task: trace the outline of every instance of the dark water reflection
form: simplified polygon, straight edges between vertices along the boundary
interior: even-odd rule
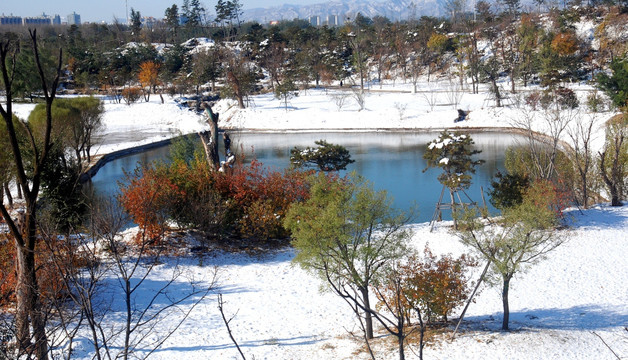
[[[443,186],[436,179],[441,170],[433,169],[423,172],[426,165],[423,156],[427,143],[436,138],[439,133],[387,132],[347,132],[345,133],[248,133],[232,134],[232,149],[238,152],[244,152],[249,160],[254,156],[266,166],[281,169],[289,166],[289,151],[295,146],[303,147],[314,146],[314,141],[324,138],[327,142],[344,145],[350,152],[355,162],[348,167],[348,171],[355,170],[372,182],[377,189],[386,189],[394,199],[396,207],[409,210],[415,202],[418,206],[419,212],[416,222],[430,221]],[[498,168],[503,169],[506,148],[522,138],[506,134],[488,133],[470,133],[476,144],[475,146],[483,152],[477,157],[487,161],[478,167],[471,188],[466,192],[473,200],[481,203],[480,186],[487,190],[491,178]],[[99,194],[113,194],[117,189],[117,182],[124,178],[123,170],[129,171],[134,169],[138,163],[167,159],[168,148],[164,147],[118,159],[104,166],[93,179],[94,190]],[[449,214],[445,213],[444,218],[449,218]]]

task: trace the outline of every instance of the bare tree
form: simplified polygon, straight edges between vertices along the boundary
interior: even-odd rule
[[[591,195],[590,190],[593,184],[592,176],[594,166],[593,155],[591,147],[591,143],[593,139],[593,130],[595,122],[595,115],[591,115],[586,121],[578,121],[567,131],[572,143],[572,148],[569,152],[573,163],[579,177],[579,202],[587,209]]]
[[[195,279],[176,264],[161,265],[165,257],[161,248],[154,248],[156,239],[141,228],[133,242],[124,241],[119,234],[128,223],[128,219],[117,206],[109,201],[95,207],[92,211],[88,235],[76,236],[62,244],[61,251],[65,256],[54,256],[56,269],[63,275],[64,284],[74,308],[70,311],[59,313],[61,328],[66,336],[67,350],[66,356],[70,358],[71,344],[75,336],[86,327],[86,336],[93,345],[95,359],[146,359],[171,337],[186,320],[197,305],[204,301],[216,283],[216,268],[212,268],[209,279]],[[157,267],[169,267],[168,275],[159,286],[150,290],[146,283]],[[122,299],[123,307],[115,310],[116,299]],[[57,247],[49,250],[58,254],[61,250]],[[170,325],[164,329],[163,323],[166,319]],[[160,233],[157,237],[163,237],[166,233]],[[124,318],[122,323],[114,319]]]
[[[344,92],[339,92],[331,95],[331,97],[333,101],[336,106],[338,111],[341,111],[350,95],[348,93]]]
[[[358,112],[359,111],[363,111],[365,107],[366,95],[362,88],[358,88],[352,85],[351,89],[351,93],[359,108]]]
[[[428,89],[424,91],[421,91],[421,95],[426,102],[430,108],[430,111],[433,111],[438,101],[438,93],[436,87],[432,84],[434,83],[428,83]]]
[[[556,164],[559,151],[563,148],[561,140],[568,127],[579,115],[578,108],[563,107],[555,98],[546,110],[539,112],[526,109],[521,110],[520,116],[510,120],[511,125],[524,131],[526,138],[526,148],[529,150],[533,167],[530,171],[534,177],[541,179],[552,179],[557,173]]]
[[[236,347],[239,353],[243,360],[247,360],[239,345],[235,339],[233,335],[232,331],[230,327],[230,322],[234,319],[235,315],[229,319],[228,320],[224,312],[224,303],[222,294],[218,294],[218,308],[221,314],[223,321],[228,332],[230,338]]]
[[[455,82],[452,78],[450,77],[448,87],[446,93],[448,101],[452,105],[454,109],[457,109],[459,104],[461,101],[464,94],[463,87]]]

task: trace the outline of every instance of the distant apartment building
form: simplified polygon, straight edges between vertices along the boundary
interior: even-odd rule
[[[7,15],[2,14],[0,17],[0,25],[22,25],[22,17],[19,16]]]
[[[61,18],[58,14],[56,15],[52,18],[52,24],[55,25],[61,25]]]
[[[311,26],[319,26],[321,25],[320,21],[320,17],[318,16],[310,16],[308,19],[309,22]]]
[[[317,27],[326,25],[327,26],[334,27],[341,26],[342,24],[342,18],[337,15],[328,15],[323,18],[322,20],[320,16],[310,16],[308,17],[308,21],[311,26]]]
[[[327,16],[326,25],[334,27],[336,26],[340,26],[341,24],[339,20],[339,16],[337,15],[329,15]]]
[[[71,14],[67,15],[67,24],[70,25],[77,25],[77,26],[81,24],[81,20],[80,15],[74,12]]]
[[[34,17],[24,17],[23,20],[23,25],[52,25],[53,18],[49,16],[44,13],[40,16]]]

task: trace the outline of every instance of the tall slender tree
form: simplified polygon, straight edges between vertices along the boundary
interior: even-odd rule
[[[18,185],[22,190],[25,200],[25,210],[17,220],[13,218],[2,200],[0,211],[9,228],[10,234],[15,241],[17,257],[16,314],[16,335],[20,352],[24,353],[32,349],[36,358],[40,360],[48,359],[48,347],[45,329],[45,320],[40,301],[36,271],[35,254],[38,240],[37,231],[37,207],[43,172],[52,146],[52,105],[55,98],[61,72],[62,58],[62,51],[59,50],[58,60],[53,73],[47,76],[41,62],[36,30],[29,30],[30,40],[32,46],[35,66],[34,70],[39,76],[41,89],[45,102],[46,115],[42,138],[37,140],[27,124],[21,124],[28,137],[28,150],[19,144],[17,130],[13,121],[13,81],[15,77],[15,60],[20,48],[14,39],[0,40],[0,68],[5,95],[4,105],[0,104],[0,114],[4,121],[12,155]],[[26,152],[30,152],[28,158]]]
[[[174,4],[170,7],[166,8],[164,16],[165,16],[165,21],[168,27],[168,29],[172,37],[173,41],[176,41],[180,25],[180,19],[179,10],[176,4]]]

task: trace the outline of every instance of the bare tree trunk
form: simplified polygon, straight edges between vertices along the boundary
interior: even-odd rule
[[[247,360],[239,345],[235,339],[232,333],[231,329],[229,325],[230,321],[234,318],[227,320],[227,319],[224,313],[224,303],[223,301],[222,294],[218,294],[218,308],[221,314],[224,323],[227,329],[230,338],[240,354],[243,360]]]
[[[404,337],[402,336],[398,336],[398,344],[399,360],[405,360],[404,341]]]
[[[207,104],[203,104],[208,117],[207,121],[210,127],[209,134],[205,133],[199,133],[206,155],[207,162],[211,170],[215,171],[219,169],[220,165],[219,155],[218,150],[218,122],[219,114],[212,111],[211,107]]]
[[[419,360],[423,360],[423,356],[424,342],[425,331],[426,327],[423,320],[420,309],[414,309],[416,310],[419,321],[420,330],[419,347]]]
[[[491,78],[491,82],[494,94],[496,101],[496,105],[497,107],[501,107],[502,106],[501,101],[501,95],[499,91],[499,88],[497,84],[497,79],[495,78]]]

